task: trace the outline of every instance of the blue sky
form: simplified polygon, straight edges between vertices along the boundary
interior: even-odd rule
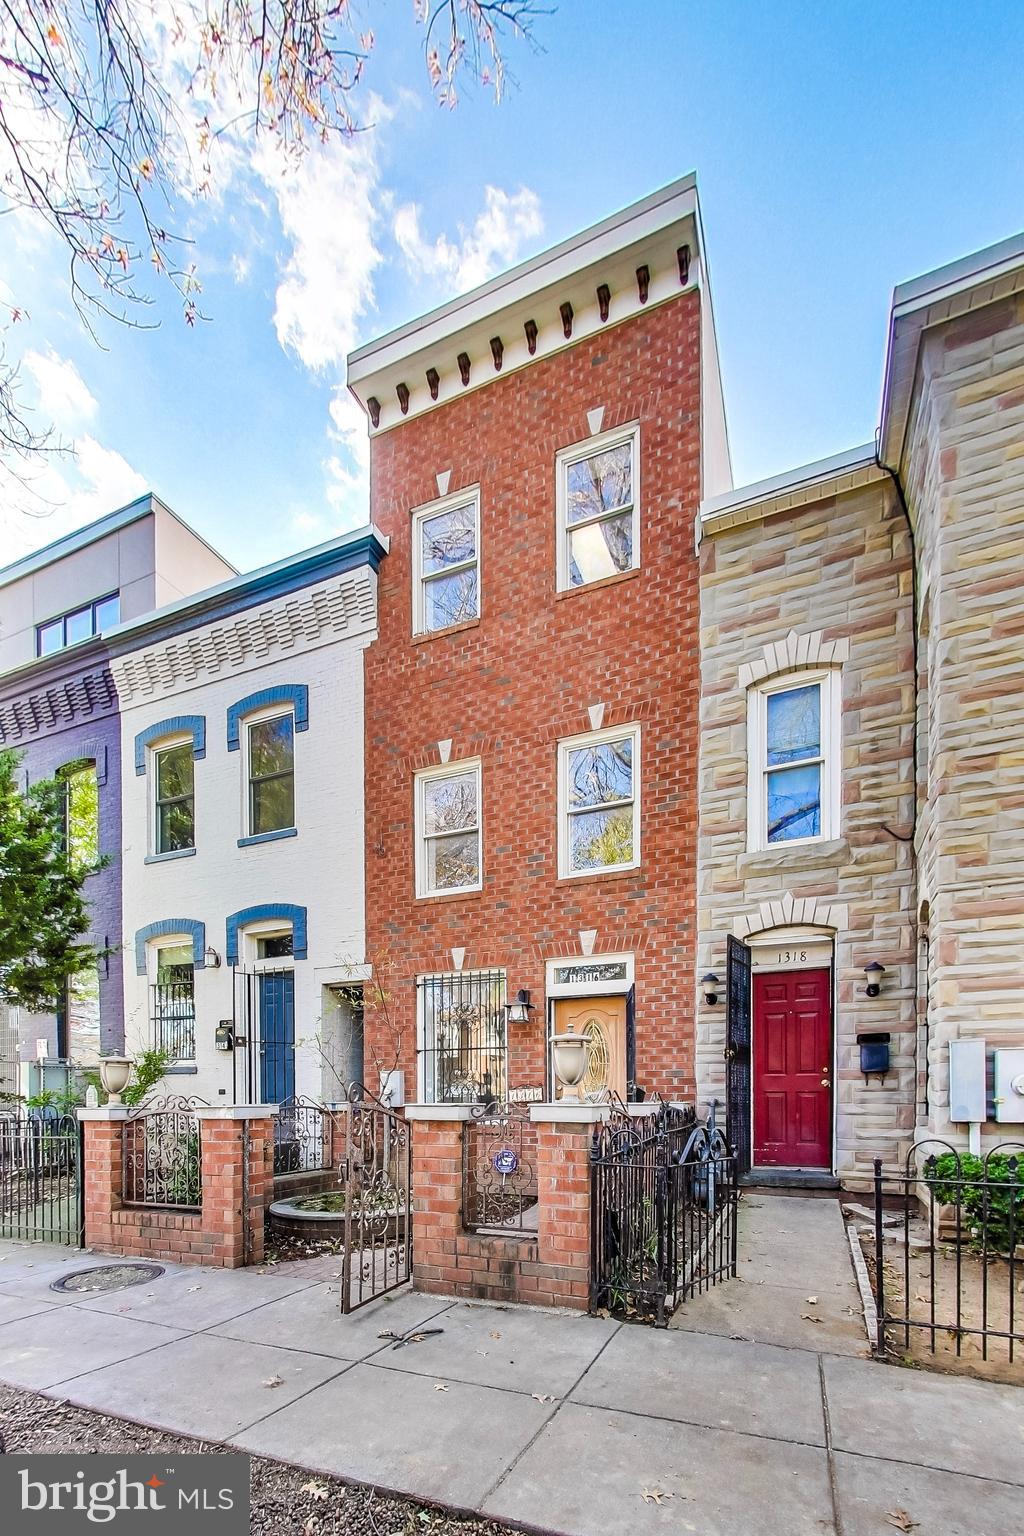
[[[432,103],[410,0],[362,0],[361,14],[377,34],[364,117],[376,126],[286,184],[264,160],[236,166],[217,202],[185,210],[210,321],[189,331],[168,294],[155,308],[156,332],[103,327],[100,351],[77,322],[67,297],[62,255],[20,221],[13,237],[0,226],[0,292],[31,315],[8,339],[25,353],[24,390],[79,448],[78,460],[53,467],[40,483],[46,503],[4,493],[0,522],[3,556],[11,558],[151,487],[243,569],[283,555],[366,520],[365,448],[344,384],[344,351],[692,169],[697,169],[711,265],[735,478],[738,485],[870,439],[876,427],[888,299],[894,284],[1024,228],[1024,91],[1024,9],[1015,3],[798,3],[731,0],[699,9],[670,1],[566,0],[535,24],[536,49],[513,44],[507,57],[518,82],[499,107],[484,90],[465,90],[455,112]]]

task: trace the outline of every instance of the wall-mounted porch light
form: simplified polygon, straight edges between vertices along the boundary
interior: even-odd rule
[[[864,966],[864,970],[867,981],[866,994],[870,998],[875,998],[880,995],[881,987],[881,977],[885,971],[885,967],[878,962],[873,961]]]
[[[708,972],[700,979],[705,1001],[710,1006],[716,1006],[719,1000],[719,991],[720,983],[716,973]]]
[[[515,998],[505,1004],[506,1017],[509,1024],[529,1024],[531,1014],[536,1010],[530,1000],[530,991],[525,988],[520,988]]]
[[[208,968],[219,968],[221,961],[221,957],[217,950],[211,946],[205,949],[204,955],[205,965]]]

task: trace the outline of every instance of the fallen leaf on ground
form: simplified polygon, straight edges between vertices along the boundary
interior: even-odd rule
[[[435,1383],[434,1388],[435,1392],[447,1392],[448,1388],[446,1384],[440,1383]]]
[[[316,1501],[320,1502],[328,1500],[329,1495],[329,1491],[326,1486],[315,1481],[311,1481],[301,1486],[300,1491]]]
[[[187,1287],[187,1293],[191,1293],[199,1291],[202,1287],[198,1285]]]
[[[645,1487],[642,1491],[640,1497],[647,1503],[653,1503],[660,1506],[663,1500],[675,1497],[672,1493],[658,1488],[650,1489]]]
[[[823,1323],[824,1319],[807,1313],[800,1314],[801,1320],[807,1320],[817,1324]]]
[[[264,1380],[263,1385],[268,1388],[276,1388],[283,1384],[283,1378],[277,1375],[271,1377]]]
[[[531,1396],[540,1403],[545,1404],[556,1400],[552,1395],[540,1393],[536,1393]]]
[[[495,1340],[499,1340],[501,1337],[501,1333],[497,1331],[493,1331],[490,1333],[490,1337]]]
[[[908,1532],[918,1526],[919,1522],[915,1521],[905,1509],[899,1507],[886,1513],[886,1521],[895,1528],[903,1532]]]
[[[818,1304],[818,1296],[807,1296],[805,1299],[808,1304],[814,1305]]]

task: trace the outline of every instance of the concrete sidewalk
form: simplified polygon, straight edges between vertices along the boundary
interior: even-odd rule
[[[103,1295],[63,1297],[48,1288],[61,1273],[112,1261],[77,1252],[0,1243],[0,1380],[150,1425],[228,1444],[321,1471],[568,1536],[698,1532],[703,1536],[892,1536],[891,1512],[906,1511],[916,1536],[1005,1536],[1019,1528],[1024,1498],[1024,1391],[897,1369],[830,1348],[818,1329],[813,1349],[678,1328],[660,1332],[596,1318],[460,1303],[403,1292],[343,1319],[338,1312],[337,1282],[323,1279],[321,1261],[258,1271],[218,1271],[172,1266],[155,1282]],[[379,1334],[421,1327],[444,1330],[397,1350]]]

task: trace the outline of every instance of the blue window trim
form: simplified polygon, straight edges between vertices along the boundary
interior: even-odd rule
[[[291,705],[294,716],[294,727],[296,732],[308,731],[308,687],[304,684],[282,684],[255,692],[230,706],[227,712],[227,747],[230,752],[240,750],[240,727],[242,718],[257,710],[279,704]]]
[[[52,771],[53,775],[57,775],[64,769],[79,763],[93,762],[95,768],[97,787],[105,785],[107,781],[107,745],[97,738],[86,738],[76,742],[74,751],[68,748],[68,755],[60,764],[55,764]]]
[[[135,938],[136,973],[143,976],[146,972],[146,947],[148,942],[155,938],[171,935],[191,935],[193,950],[193,965],[196,970],[205,968],[205,926],[202,921],[182,918],[173,918],[156,921],[136,930]]]
[[[134,739],[135,771],[138,776],[145,775],[147,747],[165,737],[188,732],[192,735],[194,760],[202,760],[206,754],[206,721],[203,715],[182,715],[157,722],[136,735]]]
[[[226,964],[237,965],[239,956],[239,931],[252,923],[278,919],[290,922],[292,926],[293,944],[293,959],[307,959],[307,910],[305,906],[283,903],[266,903],[244,909],[228,916],[226,922]]]
[[[237,840],[237,844],[239,848],[266,843],[285,838],[297,837],[297,828],[290,827],[244,837]]]

